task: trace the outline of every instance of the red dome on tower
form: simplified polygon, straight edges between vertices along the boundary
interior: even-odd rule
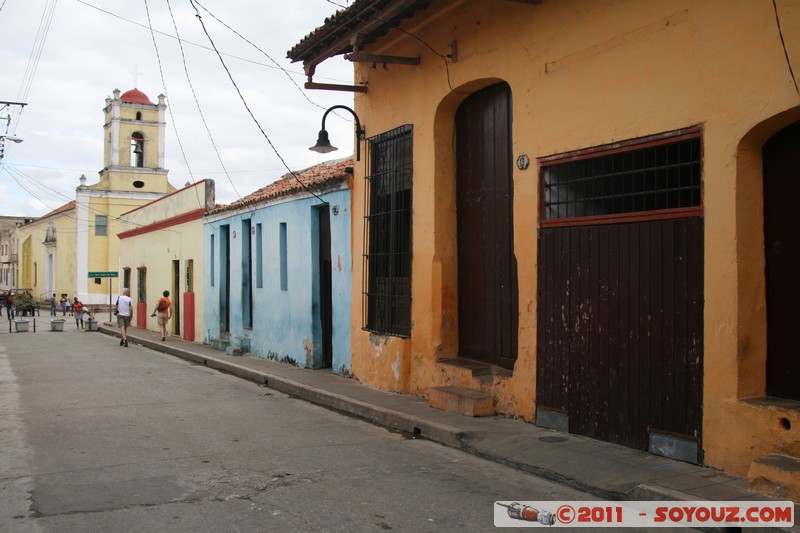
[[[140,91],[136,88],[124,92],[120,98],[122,102],[144,104],[154,105],[144,93]]]

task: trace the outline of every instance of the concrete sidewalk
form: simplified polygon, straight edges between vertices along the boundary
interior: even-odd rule
[[[358,381],[333,374],[328,370],[309,370],[246,355],[236,357],[200,344],[187,342],[171,336],[163,343],[158,333],[130,329],[129,341],[259,383],[310,402],[365,419],[374,423],[460,449],[484,458],[558,482],[609,500],[770,500],[764,496],[747,490],[747,480],[715,470],[657,456],[641,451],[572,434],[567,434],[540,428],[532,424],[498,416],[473,418],[448,413],[431,408],[425,399],[375,390],[362,385]],[[102,333],[118,336],[118,330],[107,323],[99,328]],[[795,523],[799,520],[796,504]],[[800,531],[796,524],[790,531]]]

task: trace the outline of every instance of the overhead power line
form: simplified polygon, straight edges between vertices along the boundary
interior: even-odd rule
[[[48,0],[44,8],[33,46],[31,50],[25,72],[19,90],[17,100],[21,102],[27,101],[39,63],[47,38],[55,9],[57,4],[57,0]],[[14,121],[14,125],[11,131],[16,132],[24,107],[20,106],[17,112]]]
[[[224,52],[219,52],[210,47],[182,39],[178,36],[173,35],[158,30],[152,29],[156,33],[172,39],[178,40],[186,44],[217,53],[246,62],[272,69],[284,70],[273,65],[257,61],[232,54]],[[130,19],[123,17],[82,0],[75,0],[78,2],[91,8],[118,19],[143,28],[149,30],[148,26]],[[300,76],[305,77],[305,73],[287,70],[286,72]],[[328,79],[334,81],[344,81],[333,78],[326,78],[320,75],[319,79]]]
[[[189,73],[184,50],[181,39],[177,38],[181,54],[181,58],[187,80],[196,106],[200,117],[224,174],[231,185],[238,198],[242,199],[240,194],[227,169],[217,145],[206,120]],[[170,2],[167,0],[167,4],[171,19],[177,36],[180,37],[180,35]],[[194,177],[190,171],[190,176],[194,182]],[[189,169],[188,161],[186,161],[187,169]]]
[[[328,203],[307,187],[307,186],[287,164],[260,123],[255,116],[240,90],[225,62],[218,50],[206,28],[199,11],[195,5],[195,0],[189,0],[196,13],[196,17],[200,23],[202,28],[228,76],[249,115],[256,125],[278,158],[286,169],[305,190],[324,204]]]
[[[268,54],[263,50],[220,19],[212,13],[197,0],[194,1],[199,6],[214,19],[250,45],[270,60],[276,67],[286,74],[287,77],[290,81],[304,97],[308,102],[322,109],[325,109],[325,107],[312,101],[291,76],[289,71],[283,67]]]

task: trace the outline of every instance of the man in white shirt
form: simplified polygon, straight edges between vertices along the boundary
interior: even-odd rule
[[[117,322],[120,329],[121,338],[120,342],[120,346],[128,347],[127,334],[127,329],[131,322],[133,312],[132,309],[132,301],[130,297],[130,288],[123,288],[123,294],[118,297],[116,304],[117,318]]]

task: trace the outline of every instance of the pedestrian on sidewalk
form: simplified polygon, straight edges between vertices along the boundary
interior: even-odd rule
[[[5,302],[7,310],[7,315],[9,320],[14,319],[14,293],[10,291],[6,295]]]
[[[66,316],[67,311],[69,302],[66,294],[64,293],[63,292],[60,300],[60,304],[62,312],[62,316]]]
[[[50,315],[53,316],[57,316],[57,304],[56,295],[57,294],[53,293],[51,298],[50,299]]]
[[[74,299],[73,305],[72,307],[76,324],[76,328],[83,330],[84,328],[84,321],[83,317],[84,307],[81,301],[80,301],[77,296]]]
[[[127,329],[130,325],[132,317],[132,301],[130,297],[130,288],[123,288],[123,294],[118,297],[116,304],[116,308],[117,322],[120,329],[121,338],[120,342],[120,346],[128,347],[127,333]]]
[[[162,337],[162,341],[165,341],[167,324],[171,317],[171,302],[169,298],[169,291],[165,290],[162,297],[159,298],[156,303],[156,307],[151,316],[155,317],[156,315]]]

